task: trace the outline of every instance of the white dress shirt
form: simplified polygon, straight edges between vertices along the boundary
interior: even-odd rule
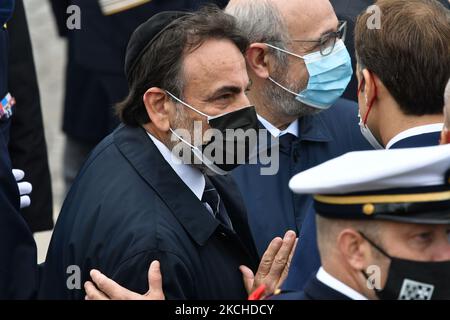
[[[164,158],[169,164],[176,173],[181,179],[189,188],[200,201],[201,201],[205,187],[205,178],[200,170],[192,166],[185,164],[181,163],[181,161],[176,161],[175,155],[160,141],[151,134],[147,132],[149,136],[156,146]]]
[[[411,128],[402,132],[398,134],[390,140],[386,146],[386,149],[390,149],[394,144],[404,139],[414,136],[428,133],[437,132],[441,132],[443,128],[444,123],[438,123],[434,124],[426,125]]]
[[[270,132],[273,137],[278,138],[285,134],[289,133],[297,137],[299,136],[299,123],[298,119],[297,119],[289,125],[286,129],[282,131],[277,128],[274,126],[268,121],[261,116],[257,115],[258,119],[266,129]]]
[[[348,297],[353,300],[369,300],[361,294],[340,281],[328,273],[322,268],[324,267],[320,267],[319,271],[317,272],[316,277],[319,281],[338,292]]]

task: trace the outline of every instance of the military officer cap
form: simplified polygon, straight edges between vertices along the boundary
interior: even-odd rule
[[[289,185],[292,191],[301,194],[314,194],[314,205],[317,213],[328,218],[347,219],[371,219],[386,220],[410,223],[437,224],[450,224],[450,145],[419,148],[355,152],[349,153],[298,174],[291,179]]]
[[[184,17],[192,14],[188,12],[176,11],[164,11],[166,12],[161,12],[153,16],[137,28],[132,35],[129,41],[127,48],[125,60],[125,73],[128,80],[136,67],[137,64],[145,52],[159,36],[167,30],[173,27],[176,27],[176,22]]]

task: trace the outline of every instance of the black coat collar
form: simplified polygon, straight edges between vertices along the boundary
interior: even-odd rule
[[[113,135],[115,144],[123,156],[127,159],[137,172],[172,211],[179,222],[199,246],[204,246],[215,231],[220,228],[223,233],[228,233],[231,238],[247,253],[249,258],[248,267],[255,269],[259,260],[256,248],[248,224],[245,206],[238,189],[231,176],[211,176],[210,179],[221,196],[234,227],[235,233],[230,231],[213,218],[206,208],[179,177],[163,157],[144,129],[140,127],[136,128],[120,125]]]
[[[144,129],[140,127],[136,128],[122,125],[114,132],[114,142],[119,150],[135,169],[137,172],[174,213],[179,222],[195,241],[199,245],[204,246],[219,225],[219,221],[215,220],[203,205],[173,170],[163,157]]]

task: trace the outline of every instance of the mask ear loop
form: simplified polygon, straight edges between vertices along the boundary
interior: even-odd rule
[[[173,99],[192,110],[193,111],[207,118],[209,123],[209,120],[210,116],[200,111],[196,110],[196,109],[185,102],[178,98],[174,95],[168,91],[166,89],[165,92],[173,98]]]
[[[392,259],[392,257],[384,250],[376,244],[363,233],[364,232],[358,231],[359,234],[368,242],[381,253],[385,256],[390,259]]]
[[[271,48],[282,52],[295,57],[299,58],[303,60],[305,60],[305,57],[291,52],[284,49],[282,49],[273,45],[272,45],[268,43],[263,43],[267,46]]]
[[[384,250],[376,244],[363,233],[364,232],[358,231],[359,234],[368,242],[381,253],[385,256],[390,259],[392,259],[390,255]],[[366,270],[361,270],[361,271],[368,282],[370,282],[370,276],[364,271]],[[381,293],[379,292],[383,291],[375,287],[373,283],[371,283],[373,290],[377,293]]]
[[[374,88],[374,94],[372,98],[369,103],[367,112],[363,120],[364,125],[368,124],[367,123],[368,117],[376,98],[377,98],[377,86],[374,80],[371,72],[369,71],[370,76],[373,80]],[[364,80],[363,80],[359,89],[359,90],[362,89],[362,85],[364,82]]]

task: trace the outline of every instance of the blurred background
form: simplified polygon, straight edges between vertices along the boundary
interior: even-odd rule
[[[35,63],[40,91],[45,132],[47,143],[53,191],[54,217],[55,222],[63,200],[65,191],[62,172],[64,135],[61,130],[62,122],[64,83],[64,76],[66,61],[66,41],[58,36],[57,30],[49,2],[45,1],[24,1],[34,53]],[[43,263],[45,256],[51,236],[51,231],[34,233],[38,248],[38,261]]]

